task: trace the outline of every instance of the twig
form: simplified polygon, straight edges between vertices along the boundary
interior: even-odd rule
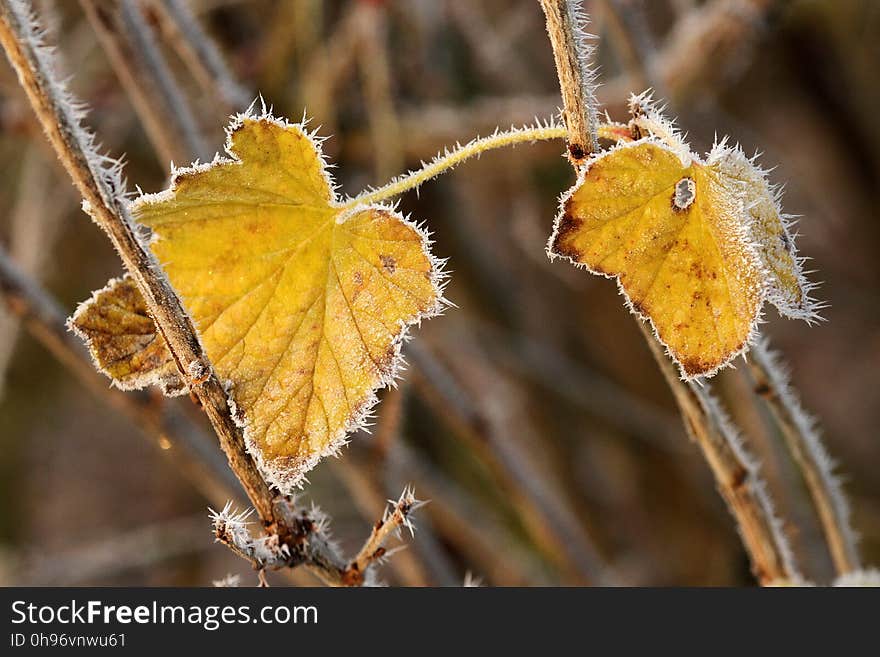
[[[411,513],[426,503],[416,499],[412,488],[406,487],[397,501],[389,500],[390,505],[385,511],[381,519],[374,526],[369,536],[360,550],[349,565],[346,574],[346,579],[351,584],[359,585],[363,582],[369,568],[372,564],[382,560],[391,553],[384,546],[391,537],[399,534],[401,528],[407,528],[413,535],[414,527],[410,518]]]
[[[278,508],[283,498],[270,490],[246,450],[241,429],[232,414],[224,388],[214,373],[198,339],[191,321],[154,258],[137,234],[121,196],[124,190],[118,162],[99,155],[94,144],[94,136],[81,125],[82,106],[75,103],[63,84],[54,78],[51,54],[41,41],[39,27],[26,4],[20,0],[4,0],[0,5],[0,40],[47,136],[83,198],[92,217],[107,234],[142,293],[149,309],[185,380],[204,408],[218,436],[232,468],[264,522],[283,532],[287,531]]]
[[[364,463],[351,463],[352,454],[348,454],[345,459],[336,459],[332,464],[334,473],[342,484],[347,490],[353,502],[359,509],[362,515],[370,519],[383,512],[386,500],[379,487],[367,471]],[[399,576],[401,581],[408,586],[427,586],[431,581],[422,562],[416,556],[416,550],[406,550],[391,562],[390,566]]]
[[[768,405],[790,452],[801,471],[819,517],[837,573],[841,575],[859,570],[861,566],[858,552],[856,535],[850,523],[850,508],[839,479],[833,472],[834,463],[823,444],[815,421],[804,409],[789,383],[786,367],[779,361],[779,357],[770,349],[767,339],[761,339],[750,351],[748,362],[755,384],[754,390]]]
[[[775,582],[800,583],[802,579],[780,522],[776,517],[757,466],[746,452],[731,424],[705,388],[693,383],[687,384],[681,381],[673,364],[643,322],[638,322],[649,346],[676,400],[690,435],[700,448],[715,477],[717,486],[738,524],[741,537],[751,560],[753,572],[760,583],[765,585]]]
[[[546,24],[554,55],[564,106],[564,118],[568,131],[568,154],[573,163],[581,163],[598,149],[597,129],[598,125],[597,104],[594,91],[595,82],[588,62],[593,50],[586,44],[587,36],[583,29],[587,17],[580,11],[579,0],[539,0],[546,17]]]
[[[164,170],[169,161],[188,162],[196,158],[206,159],[211,155],[200,133],[198,125],[154,40],[135,0],[112,0],[108,2],[93,0],[80,1],[113,67],[159,156],[160,163]]]
[[[238,83],[227,66],[222,55],[211,37],[204,31],[199,22],[182,0],[152,0],[152,6],[156,8],[156,14],[168,40],[178,53],[203,88],[213,93],[225,106],[226,113],[244,109],[252,99],[252,94]]]

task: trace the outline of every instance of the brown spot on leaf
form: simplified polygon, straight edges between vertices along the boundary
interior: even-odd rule
[[[555,254],[568,257],[576,260],[580,258],[581,253],[565,243],[569,234],[577,231],[583,222],[580,218],[575,217],[566,209],[559,223],[551,249]]]
[[[692,357],[680,359],[682,368],[688,376],[697,376],[705,373],[711,370],[712,366],[701,359],[696,357]]]
[[[382,264],[383,269],[391,275],[395,273],[397,266],[396,261],[393,256],[384,254],[380,254],[380,260]]]

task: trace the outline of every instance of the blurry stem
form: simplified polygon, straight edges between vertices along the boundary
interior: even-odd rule
[[[568,576],[580,582],[590,581],[600,584],[610,584],[616,577],[601,557],[596,547],[558,497],[544,485],[529,460],[522,455],[511,442],[497,436],[491,420],[479,412],[466,392],[443,364],[437,360],[425,344],[408,344],[408,354],[415,368],[414,384],[425,400],[438,416],[447,420],[458,435],[465,439],[501,485],[520,515],[522,523],[542,551]]]
[[[645,20],[641,0],[601,0],[601,6],[615,46],[618,51],[631,80],[636,89],[652,88],[656,96],[666,99],[668,95],[660,78],[654,74],[651,64],[654,60],[654,46]]]
[[[750,557],[754,574],[761,584],[766,585],[775,582],[799,583],[802,578],[794,562],[791,549],[774,514],[764,483],[759,479],[757,467],[745,452],[728,421],[706,391],[698,385],[681,381],[673,364],[643,321],[638,324],[676,400],[689,433],[701,450],[714,475],[718,489],[738,523],[741,538]]]
[[[400,440],[394,444],[388,455],[390,466],[406,473],[432,501],[428,509],[435,526],[445,542],[453,546],[470,561],[476,563],[483,574],[488,575],[493,583],[504,586],[525,585],[530,582],[548,583],[534,551],[525,549],[492,509],[478,497],[471,494],[431,464],[427,459]]]
[[[839,480],[833,472],[833,463],[822,442],[814,420],[805,412],[797,396],[790,387],[784,365],[780,364],[765,340],[760,340],[751,350],[748,364],[755,382],[755,392],[764,399],[770,409],[794,461],[798,464],[817,511],[837,573],[844,574],[861,569],[855,534],[850,524],[850,508]]]
[[[93,138],[80,123],[81,109],[77,109],[62,83],[53,77],[54,62],[40,39],[40,27],[34,22],[29,4],[15,0],[3,0],[0,4],[0,40],[39,121],[58,156],[85,202],[93,219],[107,234],[143,295],[148,308],[184,379],[201,403],[215,430],[232,469],[241,482],[264,523],[273,526],[286,538],[289,531],[281,507],[285,499],[269,488],[245,447],[242,430],[233,416],[224,387],[215,374],[197,336],[193,324],[160,267],[138,236],[121,196],[124,192],[110,162],[96,152]]]
[[[116,74],[123,86],[143,124],[148,137],[156,150],[163,168],[167,166],[169,161],[188,162],[196,158],[206,158],[210,156],[195,119],[160,50],[135,0],[112,0],[108,2],[93,0],[81,0],[81,4],[99,39]]]
[[[387,44],[388,36],[387,16],[385,10],[377,4],[365,3],[363,11],[359,12],[359,33],[356,47],[359,53],[358,61],[363,81],[370,131],[372,136],[376,173],[383,178],[392,175],[401,169],[403,164],[399,122],[393,102],[392,75]]]
[[[593,77],[588,62],[591,50],[586,44],[587,35],[582,31],[587,17],[581,13],[578,0],[539,0],[546,17],[546,25],[553,51],[564,107],[564,118],[568,131],[569,157],[573,163],[579,164],[598,150],[598,135],[597,102],[595,97]]]
[[[107,379],[97,371],[89,360],[80,340],[67,330],[65,323],[65,313],[58,303],[16,267],[6,254],[0,251],[0,290],[8,308],[21,320],[32,335],[49,351],[96,397],[124,415],[148,437],[153,445],[159,447],[162,452],[202,493],[211,503],[221,506],[228,498],[241,498],[241,489],[225,462],[213,446],[181,413],[145,392],[125,392],[107,385]]]
[[[225,107],[226,112],[244,109],[252,99],[251,93],[240,85],[231,73],[215,43],[192,14],[185,0],[152,0],[152,4],[169,41],[189,68],[202,88],[212,92]]]

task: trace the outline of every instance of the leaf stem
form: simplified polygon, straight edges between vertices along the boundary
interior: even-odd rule
[[[367,190],[353,197],[348,198],[340,205],[344,209],[351,209],[361,205],[385,201],[417,188],[426,182],[454,168],[460,163],[489,151],[519,144],[558,139],[565,139],[568,135],[567,128],[548,121],[547,123],[502,131],[498,131],[487,137],[476,138],[464,145],[458,145],[452,150],[445,150],[420,168],[395,178],[381,187]],[[619,127],[612,124],[600,124],[597,133],[600,138],[618,141],[622,138]]]
[[[428,163],[423,163],[422,168],[394,178],[388,183],[376,189],[368,189],[357,195],[348,199],[342,204],[343,208],[348,209],[361,205],[380,202],[393,198],[418,187],[429,180],[453,168],[465,160],[478,156],[487,151],[527,142],[565,138],[567,134],[566,128],[550,124],[496,132],[488,137],[476,138],[463,146],[459,145],[451,151],[447,150],[437,156]]]

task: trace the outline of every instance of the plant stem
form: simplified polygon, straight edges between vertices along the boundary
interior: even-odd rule
[[[799,583],[802,578],[794,560],[792,551],[773,510],[763,482],[758,475],[758,467],[744,449],[729,422],[708,392],[696,384],[681,381],[674,366],[643,321],[638,323],[649,346],[675,398],[690,435],[700,448],[714,475],[718,489],[738,523],[741,537],[752,563],[752,569],[759,582],[764,585],[776,582]]]
[[[351,209],[361,205],[385,201],[417,188],[426,182],[448,171],[464,161],[492,150],[523,143],[565,138],[568,134],[567,128],[549,122],[544,125],[538,125],[496,132],[488,137],[477,138],[464,145],[459,145],[438,155],[428,163],[424,163],[421,168],[395,178],[386,184],[376,189],[369,189],[344,201],[340,207],[344,209]],[[609,124],[600,124],[597,133],[601,138],[617,141],[621,138],[619,127]]]
[[[207,34],[184,0],[153,0],[152,5],[156,8],[161,27],[165,32],[167,38],[203,88],[214,93],[227,112],[244,109],[252,99],[251,93],[237,82],[224,60],[223,56],[211,37]]]
[[[770,350],[767,341],[762,339],[751,349],[748,361],[750,370],[755,381],[755,392],[764,399],[770,409],[794,461],[798,464],[820,520],[836,571],[840,575],[861,569],[855,533],[850,524],[850,508],[838,478],[833,471],[833,462],[822,442],[814,421],[803,408],[795,392],[791,389],[784,366],[779,363],[777,355]]]
[[[418,187],[427,181],[453,168],[465,160],[478,156],[487,151],[526,142],[565,138],[567,132],[564,127],[549,124],[545,126],[528,127],[506,131],[498,131],[491,136],[474,139],[463,146],[459,145],[454,149],[440,154],[419,169],[395,178],[388,183],[376,189],[367,190],[346,200],[341,207],[348,209],[361,205],[379,202],[395,197]]]
[[[230,464],[264,523],[275,526],[281,535],[286,535],[287,529],[279,505],[284,499],[269,488],[246,450],[242,431],[232,415],[226,391],[212,369],[190,319],[155,259],[139,238],[122,198],[124,190],[116,163],[98,154],[94,144],[94,137],[80,125],[81,113],[62,84],[53,77],[53,64],[46,46],[41,42],[39,27],[33,19],[28,5],[18,0],[3,0],[0,4],[0,40],[43,129],[86,204],[92,217],[107,234],[142,293],[149,309],[185,380],[201,403],[215,430]]]
[[[169,161],[188,162],[196,158],[206,159],[213,155],[207,148],[197,122],[153,37],[150,27],[146,24],[139,5],[132,0],[81,0],[81,4],[113,68],[142,122],[149,139],[156,149],[164,169]]]
[[[568,131],[568,150],[571,161],[578,165],[599,149],[597,132],[598,122],[593,76],[588,64],[591,50],[586,43],[587,36],[582,29],[587,17],[582,14],[577,0],[539,0],[546,17],[546,26],[553,50],[564,107],[564,118]]]
[[[242,498],[240,485],[216,449],[202,432],[193,425],[183,413],[142,391],[125,392],[107,385],[107,380],[94,367],[84,350],[81,342],[65,327],[66,314],[56,301],[14,265],[6,253],[0,250],[0,293],[12,313],[22,321],[31,334],[73,374],[77,380],[99,399],[128,418],[182,473],[213,504],[221,506],[229,498]]]

